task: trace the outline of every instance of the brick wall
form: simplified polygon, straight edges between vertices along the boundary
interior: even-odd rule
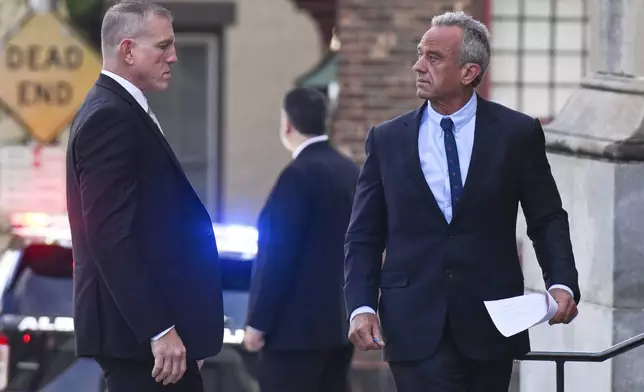
[[[462,9],[483,21],[485,0],[338,0],[337,34],[341,43],[338,80],[340,87],[339,104],[333,120],[333,139],[338,146],[361,163],[364,158],[364,140],[368,131],[372,126],[413,109],[422,102],[415,97],[415,76],[411,68],[415,61],[417,44],[427,29],[432,17],[445,11]]]

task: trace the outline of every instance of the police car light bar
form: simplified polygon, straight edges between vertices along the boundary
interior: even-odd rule
[[[67,215],[63,214],[56,215],[52,214],[33,212],[26,212],[24,213],[15,213],[10,216],[10,220],[12,232],[21,236],[33,238],[41,238],[47,242],[59,240],[71,240],[71,234]],[[233,254],[237,257],[243,260],[251,260],[256,256],[257,250],[258,233],[256,228],[242,225],[213,223],[213,229],[217,244],[219,254]]]
[[[18,331],[25,332],[45,331],[68,332],[74,332],[74,323],[72,317],[40,317],[26,316],[20,320],[17,326]],[[223,341],[224,344],[237,345],[242,344],[245,332],[243,329],[238,329],[224,328]],[[11,315],[7,315],[4,317],[12,317]]]
[[[24,213],[15,213],[10,215],[10,219],[11,229],[13,233],[28,238],[41,238],[44,242],[65,241],[71,241],[71,234],[68,221],[67,216],[62,214],[58,215],[35,212],[26,212]]]

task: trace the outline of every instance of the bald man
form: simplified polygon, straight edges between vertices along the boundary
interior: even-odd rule
[[[171,76],[171,65],[177,61],[171,15],[164,7],[141,1],[123,1],[107,10],[102,26],[103,71],[73,120],[67,152],[67,200],[75,264],[74,287],[76,343],[78,356],[95,358],[104,371],[109,392],[140,391],[203,391],[203,385],[199,369],[202,360],[220,352],[223,336],[223,312],[218,255],[210,216],[193,189],[163,134],[162,128],[143,93],[167,89]]]

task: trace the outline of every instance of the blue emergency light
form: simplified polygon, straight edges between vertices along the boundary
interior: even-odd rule
[[[72,240],[67,216],[63,214],[56,215],[44,213],[26,212],[11,214],[10,220],[13,233],[27,238],[38,238],[47,243]],[[232,224],[213,223],[213,228],[219,254],[231,254],[236,256],[235,258],[241,260],[252,260],[257,254],[258,233],[256,227]]]

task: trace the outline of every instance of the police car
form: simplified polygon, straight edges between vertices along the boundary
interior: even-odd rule
[[[36,213],[22,213],[11,215],[11,234],[8,246],[0,255],[0,391],[84,392],[105,390],[101,369],[93,360],[75,357],[73,317],[73,265],[70,232],[67,217]],[[202,372],[206,391],[256,391],[253,373],[254,356],[241,349],[251,275],[252,264],[257,252],[257,232],[253,227],[214,224],[213,228],[217,240],[221,263],[226,327],[222,352],[215,357],[207,359]]]

